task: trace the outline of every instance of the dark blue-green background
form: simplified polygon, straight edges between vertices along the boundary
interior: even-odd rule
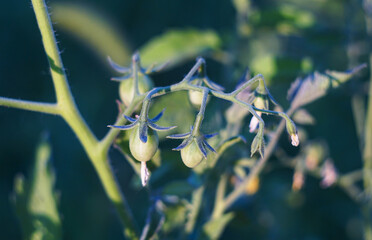
[[[154,37],[170,29],[192,28],[214,30],[223,40],[223,49],[236,55],[237,61],[229,68],[232,73],[243,72],[244,68],[254,61],[252,50],[257,42],[266,43],[268,49],[274,48],[275,69],[269,86],[277,99],[287,107],[286,90],[297,75],[304,75],[308,71],[331,69],[341,71],[367,60],[369,44],[365,32],[364,14],[361,1],[320,0],[296,1],[282,1],[268,0],[251,2],[255,14],[259,13],[260,19],[250,20],[251,34],[239,41],[235,40],[236,34],[236,11],[231,1],[225,0],[152,1],[148,0],[79,1],[72,1],[88,6],[103,14],[115,24],[133,49],[137,49]],[[0,225],[1,239],[21,239],[21,229],[9,199],[12,192],[13,179],[17,173],[27,174],[34,158],[35,149],[42,133],[49,132],[53,151],[53,162],[57,176],[56,187],[61,194],[59,206],[62,220],[64,239],[121,239],[121,226],[103,191],[99,181],[79,142],[67,125],[58,117],[0,107]],[[291,205],[287,195],[291,187],[292,171],[280,167],[269,174],[264,174],[258,194],[239,204],[239,214],[226,229],[223,239],[360,239],[362,233],[359,208],[343,192],[336,188],[326,190],[320,189],[318,180],[308,177],[306,185],[301,194],[305,201],[299,206]],[[39,101],[54,101],[54,92],[40,35],[30,1],[3,1],[0,10],[0,96]],[[100,139],[107,130],[106,125],[114,122],[117,112],[115,101],[118,97],[116,85],[109,81],[112,73],[92,50],[74,37],[59,30],[57,24],[56,29],[63,60],[76,102],[89,125]],[[330,154],[340,172],[346,172],[362,167],[351,109],[351,97],[361,82],[367,78],[366,70],[358,80],[349,83],[307,108],[317,120],[317,125],[306,128],[310,139],[324,139],[328,142]],[[128,183],[134,173],[126,162],[116,151],[112,151],[112,164],[121,186],[141,225],[144,221],[146,209],[139,209],[140,203],[147,203],[146,191],[133,190]],[[310,11],[314,21],[309,27],[298,27],[294,21],[283,18],[277,11],[282,3],[301,10]],[[155,76],[156,84],[179,81],[193,63],[188,62]],[[224,66],[212,60],[208,70],[215,81],[225,85],[225,75],[219,74]],[[285,20],[299,30],[285,34],[278,25]],[[300,64],[305,57],[311,60],[311,67],[304,70]],[[350,45],[360,43],[358,51],[350,53]],[[283,137],[283,148],[290,148]],[[260,57],[259,49],[253,54]],[[53,3],[66,1],[49,1]]]

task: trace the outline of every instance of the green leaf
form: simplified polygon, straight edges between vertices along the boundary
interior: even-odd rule
[[[329,89],[338,87],[342,83],[346,82],[358,72],[367,65],[363,64],[349,71],[345,72],[330,71],[326,71],[326,74],[322,74],[317,72],[309,76],[304,79],[297,79],[291,86],[288,92],[288,99],[291,100],[291,108],[296,109],[307,104],[316,100],[322,97],[326,94]]]
[[[162,64],[169,61],[170,63],[167,67],[173,66],[184,61],[194,58],[207,50],[215,50],[219,49],[221,42],[220,37],[212,30],[204,31],[193,29],[188,29],[186,30],[170,30],[159,36],[152,39],[140,49],[141,61],[144,66],[148,66],[154,63]]]
[[[187,208],[182,204],[178,204],[178,205],[167,207],[166,211],[164,211],[166,216],[166,220],[163,226],[162,231],[166,234],[170,233],[172,230],[176,229],[183,228],[187,215]]]
[[[97,53],[103,61],[107,62],[107,56],[109,56],[117,63],[125,65],[130,63],[132,49],[131,51],[130,47],[119,31],[104,17],[101,14],[94,11],[85,5],[81,5],[70,3],[55,3],[51,5],[52,11],[51,17],[53,21],[58,23],[56,27],[74,36]],[[109,66],[108,62],[106,66]]]
[[[200,239],[218,239],[223,232],[226,226],[231,220],[234,216],[234,214],[232,213],[227,213],[216,219],[214,219],[206,223],[203,227],[203,232],[204,236]]]
[[[190,104],[182,104],[188,102],[188,97],[187,92],[177,92],[168,94],[154,100],[150,110],[150,116],[154,115],[166,107],[164,114],[160,120],[159,120],[158,124],[164,126],[177,126],[177,128],[167,131],[158,132],[159,140],[164,138],[175,133],[185,133],[190,131],[190,127],[193,123],[195,114],[194,110]]]
[[[61,222],[57,207],[57,201],[54,189],[55,177],[54,173],[50,164],[51,149],[49,143],[45,140],[40,143],[37,149],[31,180],[30,182],[27,182],[22,175],[18,175],[15,179],[13,199],[18,217],[19,217],[24,235],[24,239],[35,239],[56,240],[61,239]]]

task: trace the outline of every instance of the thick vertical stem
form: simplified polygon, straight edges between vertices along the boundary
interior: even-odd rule
[[[66,76],[61,58],[59,54],[59,50],[56,41],[50,18],[48,13],[46,3],[42,0],[32,0],[32,3],[42,38],[43,45],[50,65],[50,69],[55,91],[56,92],[57,104],[61,111],[61,114],[70,125],[73,130],[77,134],[85,149],[90,154],[94,148],[91,147],[97,142],[95,137],[81,116],[76,106],[73,98],[71,94]]]
[[[369,87],[369,96],[367,112],[367,116],[365,124],[365,128],[364,132],[365,136],[364,142],[363,161],[364,167],[363,165],[364,175],[363,181],[364,183],[365,191],[368,197],[368,199],[371,199],[372,195],[372,147],[371,149],[372,143],[372,74],[370,73],[371,77]],[[363,207],[365,223],[364,222],[365,229],[365,240],[372,240],[372,201],[370,200],[365,204],[367,205]],[[372,69],[372,53],[370,56],[370,69]]]
[[[124,197],[121,193],[118,185],[109,164],[106,151],[101,146],[94,135],[85,122],[76,106],[69,87],[56,41],[50,18],[48,14],[47,7],[44,0],[32,0],[32,3],[42,38],[43,45],[48,58],[55,91],[57,100],[58,112],[70,126],[77,136],[80,141],[94,166],[101,181],[105,191],[108,197],[115,207],[124,226],[124,232],[127,237],[131,239],[138,239],[138,235],[131,212]]]
[[[102,157],[92,162],[98,174],[100,180],[104,188],[105,192],[109,198],[112,203],[115,207],[121,221],[124,226],[124,235],[129,239],[138,239],[138,230],[133,219],[133,216],[131,211],[126,200],[122,194],[116,180],[108,160],[107,157]]]
[[[366,194],[369,200],[363,208],[364,222],[364,236],[366,240],[372,240],[372,201],[370,200],[372,195],[372,172],[371,174],[372,166],[372,111],[372,75],[371,71],[372,63],[372,53],[370,53],[370,57],[369,62],[370,66],[369,97],[367,111],[367,117],[365,123],[365,127],[363,159],[363,164],[364,176],[363,180]],[[372,38],[372,13],[371,8],[372,4],[372,0],[364,0],[364,4],[366,25],[366,30],[369,37],[369,42]]]
[[[59,50],[56,41],[50,18],[48,13],[46,3],[42,0],[32,0],[33,7],[36,17],[38,26],[41,32],[43,45],[50,65],[50,69],[55,90],[57,99],[57,102],[69,102],[69,104],[74,104],[73,99],[71,95],[64,68],[59,54]]]

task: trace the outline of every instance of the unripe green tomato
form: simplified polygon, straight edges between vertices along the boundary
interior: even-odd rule
[[[153,129],[148,129],[147,143],[142,142],[139,137],[139,127],[135,127],[132,131],[130,135],[129,144],[129,146],[131,153],[136,160],[143,162],[149,161],[155,154],[158,148],[158,142],[159,144],[158,136],[157,132],[152,130]]]
[[[134,94],[134,80],[133,78],[129,78],[129,79],[121,81],[120,83],[119,90],[120,97],[123,103],[127,106],[132,102]],[[148,76],[141,73],[138,73],[138,83],[139,93],[142,94],[148,91],[153,88],[154,85],[152,81]]]
[[[254,101],[254,106],[260,109],[264,109],[267,110],[269,105],[268,99],[266,99],[262,97],[256,97]]]
[[[196,108],[200,108],[200,107],[202,103],[203,97],[203,93],[198,91],[194,91],[190,90],[188,93],[189,99],[191,104]],[[207,100],[207,104],[210,98],[208,95]]]
[[[200,107],[202,103],[203,98],[203,94],[202,92],[190,90],[189,92],[188,90],[188,95],[190,103],[196,108],[200,108]],[[199,86],[202,86],[202,83],[200,79],[193,79],[195,80],[191,80],[191,84]],[[209,100],[209,96],[207,99],[207,103]]]
[[[195,141],[192,141],[192,142],[182,149],[181,150],[181,157],[183,162],[187,167],[192,168],[196,167],[202,160],[203,158],[203,156]]]
[[[194,107],[199,108],[201,106],[203,98],[203,93],[198,91],[194,91],[190,90],[188,93],[189,98],[190,102]]]

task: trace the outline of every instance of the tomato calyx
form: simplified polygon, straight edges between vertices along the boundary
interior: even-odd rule
[[[209,152],[217,153],[214,149],[206,140],[218,134],[217,133],[213,134],[203,134],[198,131],[196,134],[194,133],[192,127],[190,132],[182,134],[178,134],[167,136],[167,138],[176,139],[184,139],[180,145],[172,150],[181,151],[181,157],[183,161],[186,166],[192,168],[198,165],[202,160],[207,158]]]
[[[157,67],[156,68],[154,64],[147,68],[143,68],[141,65],[139,54],[135,53],[132,58],[132,65],[129,67],[124,67],[118,64],[108,57],[108,61],[111,67],[117,72],[122,75],[117,77],[112,77],[111,80],[115,81],[120,82],[119,91],[120,97],[122,102],[127,106],[132,102],[135,95],[140,95],[146,93],[154,87],[154,84],[149,75],[150,74],[161,71],[163,69],[167,66],[168,62],[164,64]],[[135,84],[135,79],[137,79],[137,87]]]

